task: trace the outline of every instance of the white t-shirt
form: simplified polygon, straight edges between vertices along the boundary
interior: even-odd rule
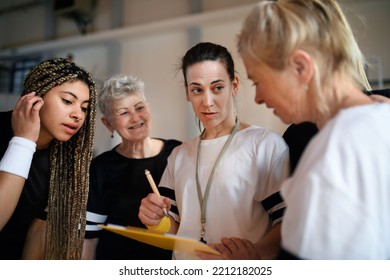
[[[237,132],[216,169],[207,200],[206,213],[206,229],[205,238],[208,243],[219,243],[222,237],[236,237],[243,238],[256,242],[271,229],[272,225],[280,221],[285,203],[280,200],[273,200],[271,196],[279,193],[281,182],[288,176],[289,166],[288,147],[280,135],[254,125]],[[176,147],[168,159],[168,164],[159,185],[174,190],[176,201],[171,202],[178,207],[178,215],[172,215],[180,224],[177,234],[180,236],[193,238],[199,240],[201,228],[200,216],[201,214],[196,185],[196,163],[198,136],[192,140],[184,143],[180,146]],[[228,136],[201,141],[201,151],[199,169],[199,177],[203,195],[214,163]],[[178,251],[174,253],[174,259],[190,259],[195,257]],[[261,204],[269,196],[268,213]]]
[[[340,111],[312,140],[303,155],[292,178],[288,179],[282,186],[282,195],[285,200],[287,208],[282,225],[282,245],[284,249],[304,259],[390,259],[390,253],[390,107],[387,103],[353,107]]]

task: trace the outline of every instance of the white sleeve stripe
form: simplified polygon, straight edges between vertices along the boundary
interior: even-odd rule
[[[279,218],[275,220],[272,222],[272,226],[274,226],[282,222],[283,218],[282,216],[281,218]]]
[[[86,225],[86,226],[85,230],[88,231],[100,231],[103,229],[101,228],[96,225]]]
[[[107,215],[102,215],[90,212],[87,211],[87,215],[86,218],[88,222],[100,223],[104,223],[107,217]]]

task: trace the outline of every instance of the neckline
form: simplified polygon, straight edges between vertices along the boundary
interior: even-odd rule
[[[152,156],[137,158],[139,157],[129,157],[125,155],[124,155],[117,150],[118,146],[122,143],[120,143],[111,149],[113,151],[118,155],[123,158],[130,160],[146,160],[155,158],[161,155],[165,148],[167,144],[166,140],[165,139],[157,138],[151,138],[154,139],[159,140],[163,143],[160,151],[156,154]]]

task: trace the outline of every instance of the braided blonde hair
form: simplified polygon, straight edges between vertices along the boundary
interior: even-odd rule
[[[79,80],[83,82],[89,87],[90,97],[90,104],[85,121],[81,129],[67,142],[53,141],[50,147],[50,180],[48,204],[48,214],[45,247],[45,259],[80,259],[81,255],[84,237],[86,220],[86,206],[89,188],[89,167],[93,154],[94,137],[96,113],[96,86],[90,74],[75,64],[63,58],[54,58],[45,61],[36,66],[26,77],[24,83],[24,94],[35,91],[38,96],[44,97],[49,90],[66,82]]]

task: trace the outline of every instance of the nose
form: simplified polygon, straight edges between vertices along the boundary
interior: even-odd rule
[[[261,98],[256,96],[255,99],[255,103],[260,105],[264,103],[264,100]]]
[[[211,92],[210,91],[206,91],[203,97],[203,102],[204,106],[209,107],[211,107],[213,104],[213,96]]]
[[[75,109],[71,114],[71,118],[72,118],[77,122],[78,122],[83,119],[84,114],[81,108],[79,109]]]
[[[256,89],[255,96],[255,103],[258,104],[262,104],[264,103],[264,99],[262,98],[260,93],[259,90]]]
[[[139,114],[136,112],[132,112],[134,113],[130,113],[130,121],[133,122],[137,122],[140,118]]]

